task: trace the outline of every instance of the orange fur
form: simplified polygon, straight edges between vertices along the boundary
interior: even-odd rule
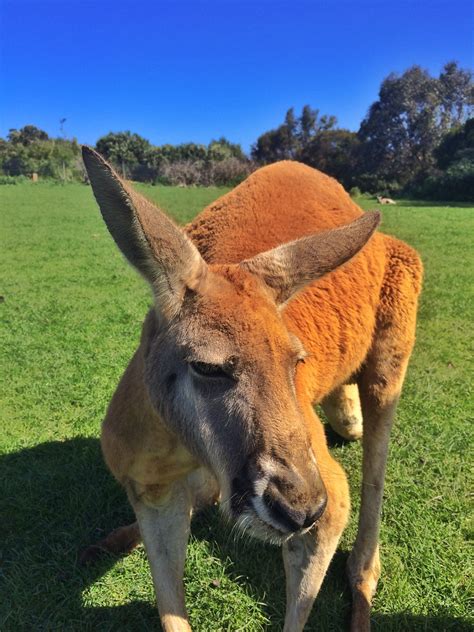
[[[317,402],[357,371],[368,353],[378,319],[390,318],[390,307],[387,303],[393,295],[403,293],[402,300],[412,308],[420,291],[422,271],[420,259],[414,250],[395,238],[378,233],[350,262],[318,280],[292,300],[285,312],[284,318],[289,329],[299,336],[310,356],[302,377],[308,397],[313,402]],[[236,263],[290,240],[346,224],[362,214],[361,210],[335,180],[303,164],[288,161],[274,164],[257,171],[239,186],[209,206],[185,230],[198,247],[205,260],[211,263]],[[404,286],[400,288],[400,274],[405,274]],[[399,327],[402,332],[406,324],[400,321]]]
[[[206,208],[184,230],[209,265],[207,274],[200,269],[199,282],[195,282],[194,317],[210,331],[229,334],[236,348],[245,350],[246,361],[265,368],[267,378],[258,385],[271,414],[260,422],[276,452],[294,451],[294,462],[303,472],[309,457],[305,447],[307,436],[327,493],[328,504],[317,528],[317,547],[313,535],[302,544],[309,561],[307,578],[302,580],[301,571],[295,561],[302,552],[288,544],[285,554],[289,608],[284,631],[301,630],[348,517],[349,497],[345,473],[329,453],[322,425],[312,406],[349,381],[358,383],[364,419],[364,476],[377,491],[367,492],[361,512],[359,535],[349,568],[354,597],[353,632],[369,628],[369,606],[378,576],[378,528],[388,434],[414,339],[417,299],[421,286],[422,267],[417,253],[404,243],[377,232],[359,253],[348,262],[307,286],[280,311],[282,320],[276,313],[270,289],[238,263],[286,242],[348,224],[363,213],[334,179],[296,162],[282,162],[258,170],[242,184]],[[138,515],[143,503],[156,507],[165,506],[180,484],[200,471],[201,463],[168,428],[153,406],[145,384],[145,359],[159,323],[153,310],[145,321],[141,343],[111,402],[102,430],[102,448],[109,468],[127,489]],[[284,395],[288,379],[284,359],[295,350],[287,332],[296,335],[308,354],[304,364],[297,366],[296,393],[305,428],[298,431],[290,420],[295,418],[294,402]],[[166,630],[188,630],[182,594],[176,602],[168,595],[160,607]],[[216,498],[217,489],[206,479],[206,483],[193,481],[194,496]],[[314,488],[301,489],[298,502],[308,502]],[[189,506],[183,501],[184,513]]]

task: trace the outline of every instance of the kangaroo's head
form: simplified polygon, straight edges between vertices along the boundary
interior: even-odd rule
[[[221,487],[221,505],[226,513],[255,535],[278,542],[310,528],[324,513],[326,494],[298,398],[298,368],[305,358],[305,351],[300,341],[287,330],[283,317],[285,306],[306,285],[345,262],[360,250],[377,227],[378,214],[366,214],[347,226],[294,241],[237,264],[227,265],[206,263],[190,239],[161,211],[122,181],[99,155],[89,148],[84,148],[83,155],[94,193],[106,223],[119,248],[150,284],[153,291],[157,326],[147,344],[145,363],[145,380],[151,400],[164,424],[179,437],[188,450],[213,472]]]

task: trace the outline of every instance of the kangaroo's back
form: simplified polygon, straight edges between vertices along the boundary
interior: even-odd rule
[[[321,172],[297,162],[283,161],[259,169],[240,185],[210,205],[185,228],[205,259],[213,263],[235,263],[286,242],[324,230],[347,224],[363,213],[338,182]]]
[[[211,263],[236,263],[279,245],[305,236],[347,224],[364,214],[337,181],[319,171],[297,162],[283,161],[258,170],[239,186],[207,207],[186,229],[204,258]],[[300,338],[310,355],[305,372],[311,399],[316,402],[356,371],[363,362],[370,347],[376,323],[380,294],[385,274],[387,247],[393,238],[377,233],[351,261],[312,283],[285,308],[284,317],[288,327]],[[325,361],[321,365],[321,354]]]

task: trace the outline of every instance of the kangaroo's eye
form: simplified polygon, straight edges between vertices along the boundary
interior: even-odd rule
[[[210,378],[230,378],[229,374],[226,372],[222,366],[218,365],[195,361],[188,362],[192,372],[201,377]]]

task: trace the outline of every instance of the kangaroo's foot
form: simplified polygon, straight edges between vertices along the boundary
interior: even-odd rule
[[[118,528],[109,533],[107,536],[95,544],[89,546],[82,550],[79,556],[79,564],[86,565],[94,562],[107,553],[119,556],[125,555],[132,551],[141,541],[141,537],[137,521],[130,525]]]

